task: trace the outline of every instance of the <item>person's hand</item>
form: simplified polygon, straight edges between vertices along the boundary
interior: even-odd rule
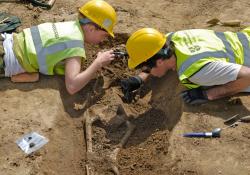
[[[113,50],[109,50],[109,51],[102,52],[98,52],[97,57],[95,60],[95,61],[98,65],[100,68],[104,66],[105,66],[109,65],[112,60],[114,60],[115,56],[113,52]]]
[[[124,100],[128,103],[132,102],[133,98],[133,93],[132,93],[133,91],[139,89],[143,82],[142,79],[138,76],[133,76],[135,77],[131,77],[127,79],[121,80],[121,85],[122,91],[124,95]]]
[[[206,92],[200,88],[195,88],[197,89],[193,89],[182,91],[180,95],[183,99],[184,102],[191,105],[197,105],[202,104],[208,102],[208,98]]]

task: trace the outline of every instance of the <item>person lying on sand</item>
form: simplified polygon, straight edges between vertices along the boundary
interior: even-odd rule
[[[12,82],[34,82],[39,80],[39,73],[46,75],[55,75],[53,74],[65,75],[65,82],[67,91],[71,94],[78,92],[81,89],[94,77],[96,72],[104,66],[108,65],[115,57],[112,50],[98,53],[96,58],[89,67],[82,71],[81,70],[82,63],[86,58],[84,46],[84,43],[98,44],[108,37],[109,35],[114,37],[113,28],[117,21],[117,16],[114,8],[104,1],[100,0],[90,0],[79,9],[79,19],[73,21],[53,23],[45,23],[25,29],[19,33],[14,33],[10,34],[4,33],[1,40],[3,44],[2,52],[0,54],[0,67],[5,77],[10,77]]]

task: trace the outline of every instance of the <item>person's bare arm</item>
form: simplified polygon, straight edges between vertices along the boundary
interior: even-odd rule
[[[239,72],[236,80],[223,85],[217,86],[206,91],[207,96],[209,100],[213,100],[228,96],[233,95],[239,92],[240,92],[250,86],[250,68],[243,66],[242,66]]]
[[[79,57],[75,57],[66,59],[65,74],[65,82],[67,91],[71,94],[73,94],[77,92],[81,89],[93,78],[94,78],[97,72],[97,71],[101,69],[101,67],[108,65],[114,58],[114,55],[112,50],[104,52],[99,52],[96,59],[93,62],[87,69],[82,72],[81,71],[81,58]]]
[[[11,81],[16,83],[31,82],[35,82],[39,80],[39,73],[30,73],[24,72],[26,73],[22,73],[20,74],[14,75],[11,77]]]

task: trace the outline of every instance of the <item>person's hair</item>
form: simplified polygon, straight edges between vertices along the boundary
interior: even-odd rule
[[[139,68],[141,68],[145,66],[151,68],[151,69],[156,66],[156,63],[158,59],[169,59],[174,53],[174,48],[173,41],[172,43],[171,41],[169,45],[165,44],[164,45],[160,50],[159,52],[158,52],[150,58],[144,62],[140,64],[137,67],[136,65],[136,69]]]
[[[87,17],[80,12],[78,12],[78,18],[79,20],[83,18],[85,18]]]

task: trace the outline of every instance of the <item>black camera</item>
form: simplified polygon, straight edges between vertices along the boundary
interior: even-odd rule
[[[128,56],[127,52],[119,51],[114,51],[113,53],[115,56],[115,58],[128,58]]]

